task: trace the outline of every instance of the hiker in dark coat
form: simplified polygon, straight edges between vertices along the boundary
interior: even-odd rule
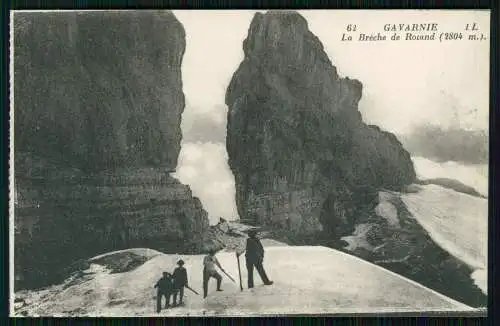
[[[174,269],[173,274],[173,285],[174,289],[173,300],[173,306],[177,305],[177,295],[179,292],[179,304],[181,305],[183,302],[184,291],[184,287],[188,285],[187,271],[184,267],[184,262],[182,259],[177,262],[178,266]]]
[[[170,305],[170,297],[173,293],[173,289],[172,276],[171,274],[167,272],[163,272],[163,277],[155,284],[154,288],[157,288],[157,312],[158,314],[161,310],[161,304],[162,298],[164,295],[166,299],[165,308],[168,308]]]
[[[253,277],[253,268],[255,267],[259,274],[262,280],[265,285],[272,285],[274,281],[270,281],[263,267],[264,251],[263,247],[260,241],[257,237],[257,232],[254,230],[250,230],[248,233],[249,237],[246,243],[246,251],[245,255],[246,259],[246,264],[248,275],[248,288],[253,288],[254,284]]]

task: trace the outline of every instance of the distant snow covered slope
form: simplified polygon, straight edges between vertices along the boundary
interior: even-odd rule
[[[413,215],[428,232],[433,239],[444,249],[457,258],[476,270],[471,276],[478,287],[487,295],[487,258],[488,236],[488,199],[474,197],[435,185],[421,186],[421,191],[404,195],[402,198]],[[457,162],[438,163],[422,157],[412,157],[418,178],[423,179],[446,178],[457,180],[468,186],[475,188],[478,192],[487,197],[488,193],[488,166],[484,164],[467,165]]]
[[[435,242],[448,252],[475,270],[472,276],[476,284],[487,295],[487,283],[486,279],[487,269],[488,229],[488,200],[461,193],[435,185],[420,186],[420,191],[400,195],[401,198],[413,216],[426,230]]]
[[[256,287],[250,291],[246,288],[241,292],[238,284],[233,283],[225,276],[223,282],[223,292],[216,292],[214,281],[210,282],[208,299],[204,299],[186,289],[186,306],[164,310],[158,315],[155,311],[155,290],[153,286],[163,272],[172,270],[179,256],[163,254],[146,249],[134,249],[134,255],[143,250],[148,260],[131,271],[110,273],[109,266],[113,261],[121,261],[123,256],[131,257],[126,250],[101,256],[86,270],[74,275],[62,284],[38,291],[23,291],[16,293],[16,316],[162,316],[185,315],[195,316],[212,315],[258,315],[340,313],[364,312],[439,311],[453,310],[470,311],[471,308],[391,272],[350,255],[324,247],[273,246],[266,249],[265,266],[271,279],[276,283],[271,286],[263,286],[256,274]],[[202,255],[182,256],[185,261],[191,287],[202,293]],[[238,282],[237,262],[234,253],[224,252],[216,256],[229,274]],[[242,259],[242,276],[245,284],[246,273]]]
[[[457,162],[451,162],[438,163],[422,157],[412,157],[418,178],[423,179],[446,178],[458,180],[464,184],[474,188],[480,193],[485,196],[488,196],[488,166],[484,164],[467,165]]]

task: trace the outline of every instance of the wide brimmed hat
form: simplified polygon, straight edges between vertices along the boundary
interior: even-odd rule
[[[260,231],[257,229],[250,229],[248,232],[249,235],[255,235]]]

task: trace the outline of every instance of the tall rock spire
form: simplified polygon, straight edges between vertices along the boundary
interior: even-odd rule
[[[245,57],[235,73],[227,90],[226,101],[228,107],[227,146],[230,168],[235,176],[237,205],[240,216],[260,224],[284,228],[298,235],[313,234],[326,228],[333,229],[339,223],[348,223],[357,207],[353,200],[370,200],[376,197],[376,188],[398,189],[414,180],[415,172],[410,156],[394,135],[364,123],[357,106],[362,94],[362,83],[356,80],[340,77],[324,50],[320,41],[308,28],[307,22],[299,13],[282,11],[270,12],[265,14],[257,13],[252,20],[247,37],[243,45]]]

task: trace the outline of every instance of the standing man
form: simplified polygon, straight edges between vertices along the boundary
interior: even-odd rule
[[[257,230],[250,230],[248,233],[249,237],[246,243],[246,251],[245,255],[246,259],[246,264],[248,275],[248,288],[254,288],[253,275],[253,268],[255,267],[259,274],[262,280],[265,285],[272,285],[274,281],[270,281],[263,267],[264,251],[263,247],[260,241],[257,237]]]
[[[188,285],[187,271],[184,267],[184,262],[182,259],[177,262],[178,266],[174,269],[173,274],[173,285],[174,289],[173,298],[173,305],[176,306],[177,304],[177,295],[179,292],[179,305],[183,305],[184,287]]]
[[[216,266],[223,270],[223,269],[215,256],[215,250],[212,249],[207,256],[205,256],[203,263],[204,264],[203,275],[203,284],[204,298],[208,297],[207,296],[208,288],[208,282],[211,277],[215,278],[217,281],[217,291],[223,291],[221,288],[222,277],[217,271],[215,267]]]

